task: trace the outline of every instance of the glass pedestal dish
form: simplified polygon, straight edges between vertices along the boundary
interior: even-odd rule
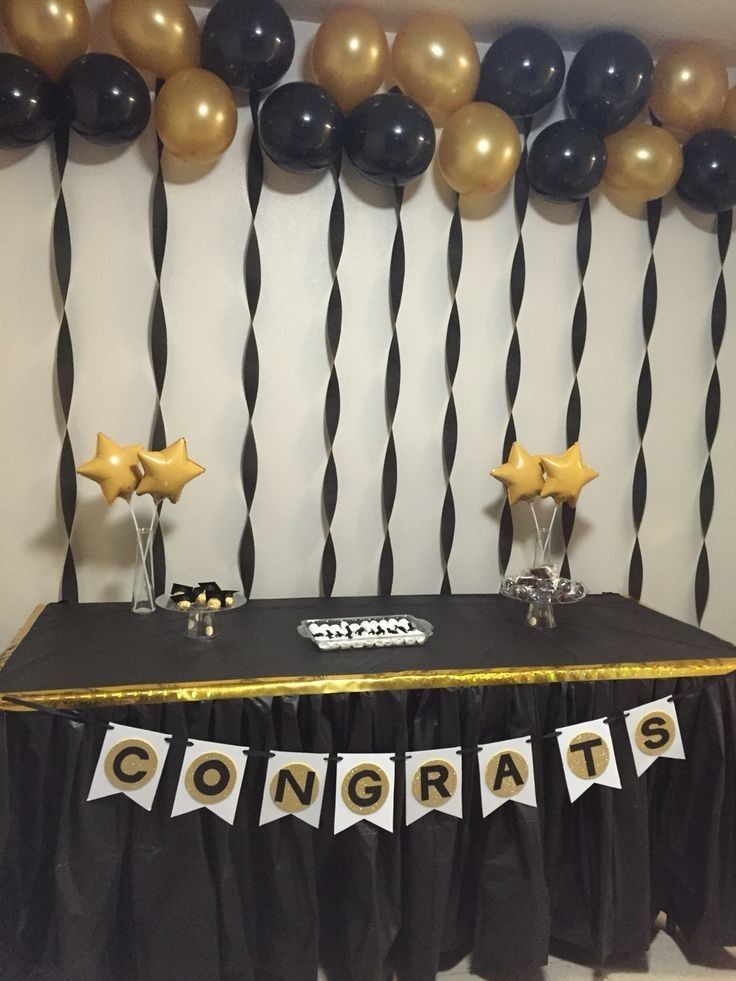
[[[234,593],[233,602],[230,606],[223,605],[216,609],[210,608],[205,605],[193,603],[186,609],[179,608],[168,595],[161,595],[156,598],[156,605],[162,609],[186,616],[185,638],[208,641],[213,639],[217,635],[216,620],[220,615],[241,607],[246,603],[246,597],[241,593]]]

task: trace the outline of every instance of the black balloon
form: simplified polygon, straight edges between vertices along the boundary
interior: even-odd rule
[[[92,142],[103,145],[112,146],[128,143],[140,135],[149,121],[151,110],[151,100],[147,85],[134,67],[117,56],[101,53],[92,53],[80,57],[68,67],[59,82],[63,110],[74,130]]]
[[[567,105],[572,116],[602,135],[608,135],[628,125],[644,108],[651,93],[653,70],[652,57],[644,44],[631,34],[621,31],[609,31],[594,36],[583,45],[575,56],[568,72],[566,88]]]
[[[435,132],[431,119],[418,103],[399,93],[390,92],[373,96],[360,103],[346,118],[345,147],[352,162],[363,175],[375,183],[390,186],[402,186],[421,175],[431,162],[435,147]]]
[[[263,90],[275,84],[289,68],[293,59],[295,46],[294,33],[290,19],[277,0],[218,0],[206,19],[201,38],[201,65],[219,76],[232,88]]]
[[[685,202],[700,211],[711,213],[729,210],[736,206],[736,135],[722,129],[708,129],[692,137],[683,147],[684,167],[676,188],[679,195]]]
[[[539,133],[529,151],[527,169],[529,180],[534,189],[545,197],[558,202],[580,201],[587,197],[601,181],[605,167],[606,157],[604,142],[594,131],[573,120],[564,120],[551,124]]]
[[[529,27],[518,27],[504,34],[493,43],[482,60],[480,81],[476,99],[497,105],[510,115],[518,117],[530,116],[543,108],[554,100],[562,87],[565,74],[565,63],[561,48],[553,38],[543,31]]]
[[[261,111],[259,129],[263,149],[274,163],[288,171],[300,174],[317,172],[333,165],[342,153],[344,130],[344,117],[337,103],[324,89],[314,83],[294,82],[279,87],[268,96]]]
[[[57,90],[55,84],[37,67],[25,59],[10,53],[0,53],[0,148],[21,148],[34,145],[44,140],[54,130],[57,120]]]

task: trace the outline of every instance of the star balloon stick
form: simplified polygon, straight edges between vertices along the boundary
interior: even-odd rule
[[[141,536],[141,528],[131,500],[128,500],[129,508],[134,527],[138,552],[139,557],[142,563],[143,576],[145,581],[147,598],[148,601],[153,607],[155,598],[153,594],[153,585],[150,580],[147,569],[147,559],[151,543],[155,534],[156,523],[154,518],[151,525],[149,538],[144,547]]]
[[[530,500],[529,503],[530,508],[533,518],[536,530],[538,540],[541,540],[541,534],[539,522],[534,502],[533,500]]]
[[[549,549],[553,530],[556,517],[560,507],[560,505],[556,503],[554,506],[546,539],[544,548],[545,550],[545,554],[549,554]]]

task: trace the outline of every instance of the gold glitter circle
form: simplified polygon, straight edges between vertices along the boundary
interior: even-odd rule
[[[671,745],[675,737],[676,727],[674,719],[663,711],[656,711],[649,713],[640,719],[635,730],[635,742],[638,749],[646,755],[657,756],[665,752]],[[642,730],[645,723],[650,720],[655,720],[659,723],[657,727],[659,731],[665,730],[668,737],[664,744],[659,744],[655,747],[647,746],[647,741],[653,739],[653,734],[644,734]]]
[[[597,779],[606,769],[610,761],[610,751],[607,743],[600,734],[591,732],[582,732],[573,737],[568,745],[567,756],[567,764],[570,770],[579,778],[585,780]],[[599,744],[592,747],[589,752],[592,757],[593,765],[595,772],[591,775],[588,771],[586,757],[586,753],[582,751],[573,752],[572,747],[593,740],[600,740]]]
[[[417,769],[412,780],[412,793],[417,802],[428,808],[438,807],[448,802],[455,793],[457,788],[457,772],[448,759],[439,758],[424,761]],[[431,784],[427,789],[429,794],[426,799],[422,797],[422,784],[421,777],[423,769],[440,765],[448,770],[448,778],[442,783],[450,797],[443,796],[435,786]]]
[[[342,798],[345,805],[351,812],[358,814],[373,814],[382,807],[388,797],[389,787],[389,780],[385,771],[379,766],[374,763],[366,761],[355,766],[348,771],[343,778],[341,788]],[[380,790],[380,795],[374,803],[363,804],[354,802],[349,793],[350,782],[356,775],[366,770],[370,771],[370,776],[366,775],[356,783],[355,790],[359,791],[365,780],[371,781],[365,786],[373,787],[378,786]]]
[[[189,764],[185,776],[185,786],[190,796],[198,802],[204,804],[217,803],[225,799],[231,794],[236,782],[237,772],[234,761],[228,756],[219,752],[208,752],[198,756]],[[200,791],[195,784],[194,779],[195,774],[199,767],[210,761],[220,761],[228,771],[228,780],[223,790],[216,794],[205,794]],[[214,772],[203,775],[202,780],[208,786],[215,786],[218,780],[217,776]]]
[[[319,778],[316,769],[302,763],[290,763],[281,766],[274,775],[269,788],[269,794],[274,806],[287,813],[297,813],[302,811],[313,804],[319,795]],[[304,803],[299,797],[290,782],[285,781],[283,789],[283,797],[281,801],[276,801],[276,795],[280,772],[289,770],[301,788],[306,788],[310,773],[315,775],[311,787],[311,793],[308,803]]]
[[[485,779],[488,789],[496,796],[504,798],[510,798],[515,796],[523,790],[527,782],[529,773],[527,761],[523,755],[511,749],[505,749],[496,754],[489,760],[485,773]],[[504,757],[509,757],[518,771],[523,783],[519,786],[510,774],[505,774],[498,789],[494,788],[501,762]]]
[[[109,782],[120,790],[136,790],[146,785],[155,775],[158,765],[157,753],[151,744],[139,738],[131,738],[116,742],[108,752],[104,762],[104,771]],[[129,775],[137,774],[144,770],[144,775],[135,782],[121,781],[113,770],[113,765],[122,750],[130,747],[139,748],[147,754],[147,758],[142,758],[136,754],[130,754],[120,764],[120,769]]]

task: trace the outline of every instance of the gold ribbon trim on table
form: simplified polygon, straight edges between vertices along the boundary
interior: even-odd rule
[[[66,708],[172,702],[181,702],[291,695],[307,695],[483,686],[511,684],[539,684],[612,680],[653,679],[723,675],[736,670],[736,657],[723,659],[710,659],[592,665],[580,665],[407,671],[354,675],[327,675],[300,677],[272,677],[198,682],[22,692],[6,692],[7,696],[50,708]],[[0,700],[0,710],[22,711],[31,709]]]

